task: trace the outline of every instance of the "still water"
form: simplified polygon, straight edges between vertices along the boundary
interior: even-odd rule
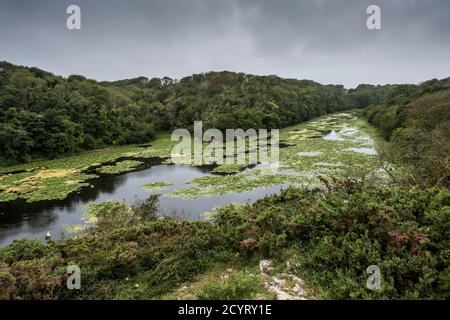
[[[215,207],[235,202],[242,203],[251,203],[267,195],[278,193],[284,186],[280,185],[267,188],[262,188],[240,193],[232,193],[190,200],[178,197],[164,196],[178,187],[190,187],[185,182],[194,178],[211,175],[210,170],[206,168],[160,164],[136,171],[115,176],[107,175],[91,181],[93,187],[82,189],[80,193],[72,195],[62,201],[50,201],[28,204],[23,201],[15,201],[7,203],[0,203],[0,247],[6,245],[16,239],[44,239],[47,232],[51,233],[53,239],[58,238],[63,234],[67,235],[64,226],[84,223],[82,217],[84,213],[84,209],[87,204],[112,200],[117,200],[132,203],[139,199],[145,199],[151,194],[160,194],[160,201],[161,215],[172,215],[175,211],[177,216],[187,220],[203,220],[205,212],[210,211]],[[175,183],[173,186],[151,192],[146,191],[139,187],[145,183],[164,181]]]

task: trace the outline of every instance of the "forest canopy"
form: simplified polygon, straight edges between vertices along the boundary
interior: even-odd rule
[[[378,128],[385,139],[390,141],[388,155],[390,162],[409,166],[412,171],[410,176],[414,183],[423,186],[450,186],[450,78],[440,80],[430,80],[418,86],[406,85],[400,85],[387,92],[386,97],[381,104],[372,105],[365,110],[369,122]]]
[[[167,77],[150,79],[143,77],[113,82],[98,82],[79,75],[73,75],[66,78],[35,68],[16,66],[6,62],[0,62],[0,157],[2,163],[25,162],[38,157],[53,157],[106,146],[148,142],[157,131],[179,128],[190,128],[195,120],[202,120],[206,128],[277,128],[304,121],[317,116],[349,108],[350,104],[343,86],[324,86],[312,81],[284,79],[274,76],[259,76],[229,72],[211,72],[189,76],[178,81]]]

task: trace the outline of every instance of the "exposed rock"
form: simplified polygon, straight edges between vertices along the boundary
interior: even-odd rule
[[[272,260],[261,260],[259,264],[260,271],[263,279],[265,288],[271,293],[275,294],[277,300],[306,300],[307,293],[304,287],[304,281],[300,278],[292,274],[288,273],[283,273],[277,277],[269,275],[272,268]],[[288,261],[287,266],[288,270],[291,268]]]

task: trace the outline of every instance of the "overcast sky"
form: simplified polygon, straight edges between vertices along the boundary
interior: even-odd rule
[[[179,78],[201,72],[227,70],[263,75],[274,74],[284,77],[314,80],[323,83],[343,84],[347,87],[353,87],[360,83],[416,83],[433,78],[444,78],[450,76],[450,0],[228,0],[0,0],[0,60],[28,66],[35,66],[60,75],[80,74],[99,80],[115,80],[139,76]],[[366,9],[371,3],[381,6],[382,30],[368,30],[366,26]],[[75,3],[81,7],[81,30],[67,30],[66,25],[66,7]]]

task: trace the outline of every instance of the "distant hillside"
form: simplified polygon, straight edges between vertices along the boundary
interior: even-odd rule
[[[229,72],[215,72],[193,75],[177,81],[166,77],[149,79],[143,77],[113,82],[99,82],[77,75],[64,78],[39,69],[16,66],[6,62],[0,62],[0,119],[3,124],[0,128],[0,160],[7,163],[28,161],[37,156],[52,157],[105,146],[145,142],[151,139],[155,132],[181,127],[190,128],[195,120],[203,120],[205,127],[225,128],[277,128],[304,121],[316,116],[353,107],[343,86],[324,86],[314,82],[305,80],[284,79],[274,76],[258,76]]]

